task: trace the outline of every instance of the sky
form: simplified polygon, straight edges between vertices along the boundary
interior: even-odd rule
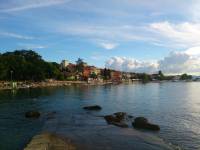
[[[23,49],[32,49],[39,53],[45,60],[59,62],[64,59],[74,62],[80,57],[90,64],[99,67],[105,67],[118,70],[136,72],[154,73],[160,70],[167,74],[178,74],[187,73],[200,75],[200,0],[152,0],[86,0],[0,0],[0,53]]]

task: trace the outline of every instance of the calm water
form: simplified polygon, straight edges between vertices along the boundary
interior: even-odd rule
[[[195,150],[200,149],[200,83],[191,83],[156,83],[142,84],[98,86],[74,86],[62,88],[52,88],[11,91],[0,91],[0,150],[18,150],[23,149],[24,145],[29,141],[32,136],[43,131],[50,131],[71,139],[82,148],[87,149],[99,149],[118,150],[125,149],[136,150],[168,149],[168,143],[175,145],[187,150]],[[111,125],[107,125],[103,118],[98,116],[108,114],[120,111],[124,111],[134,116],[145,116],[152,122],[160,125],[161,129],[160,133],[155,133],[143,131],[138,131],[132,128],[126,129],[122,129]],[[26,119],[23,114],[29,110],[39,110],[42,114],[41,119]],[[82,107],[88,105],[97,104],[103,107],[102,111],[96,112],[88,112],[83,110]],[[56,110],[56,114],[48,119],[48,113]]]

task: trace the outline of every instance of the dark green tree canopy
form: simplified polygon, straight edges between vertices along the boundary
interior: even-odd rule
[[[58,64],[54,63],[47,62],[43,60],[41,56],[35,52],[31,50],[17,50],[13,52],[7,52],[1,55],[0,56],[0,80],[10,80],[11,78],[11,71],[13,80],[28,80],[39,81],[43,80],[47,78],[57,78],[59,77],[61,73],[58,66],[60,66]]]

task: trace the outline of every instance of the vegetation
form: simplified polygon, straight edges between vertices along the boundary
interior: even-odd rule
[[[158,80],[165,80],[165,77],[161,70],[158,72],[159,77],[158,75]]]
[[[82,60],[84,59],[78,58],[78,60],[76,62],[77,71],[79,72],[83,72],[84,68],[84,64],[87,64]]]
[[[104,68],[101,72],[101,76],[102,76],[104,80],[108,80],[111,79],[111,70],[109,69]]]
[[[151,81],[151,79],[150,75],[149,75],[145,73],[141,73],[143,74],[139,74],[138,77],[141,81],[142,80],[143,83],[147,83],[147,82]]]
[[[180,80],[191,80],[192,78],[192,76],[191,75],[183,74],[182,74],[180,78]]]
[[[63,76],[59,69],[59,65],[60,64],[47,62],[42,59],[42,57],[35,52],[31,50],[23,50],[19,51],[17,50],[13,52],[7,52],[5,53],[0,55],[0,80],[11,80],[11,79],[19,81],[21,80],[25,80],[40,81],[48,78],[63,79]]]

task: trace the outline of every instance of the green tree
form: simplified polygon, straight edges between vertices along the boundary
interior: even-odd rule
[[[93,72],[90,74],[90,78],[97,79],[97,76],[95,72]]]
[[[151,80],[150,76],[145,73],[141,73],[143,74],[138,74],[138,78],[144,83],[146,83],[150,81]]]
[[[192,78],[192,76],[191,75],[183,74],[182,74],[180,78],[180,80],[191,80]]]
[[[101,72],[101,77],[102,75],[104,80],[107,80],[111,79],[111,73],[110,69],[108,69],[104,68]]]
[[[52,63],[44,61],[40,55],[35,52],[31,50],[20,50],[22,51],[16,50],[18,51],[11,52],[7,52],[1,55],[0,56],[0,80],[10,80],[11,73],[10,73],[12,70],[13,74],[13,80],[28,80],[39,81],[43,80],[47,78],[56,78],[54,79],[60,78],[61,74],[60,70],[59,69],[59,65],[55,63]]]
[[[84,68],[85,61],[84,63],[83,59],[79,58],[78,59],[76,62],[76,67],[78,72],[83,72]]]
[[[161,70],[158,72],[159,77],[158,75],[158,80],[164,80],[165,78],[165,77]]]

